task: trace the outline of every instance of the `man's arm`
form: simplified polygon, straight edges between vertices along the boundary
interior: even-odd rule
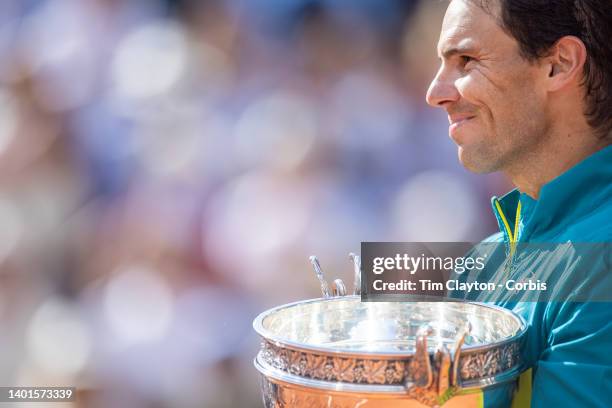
[[[545,320],[550,326],[546,347],[541,354],[534,373],[532,408],[557,407],[609,407],[612,400],[612,303],[600,302],[590,303],[565,303],[559,307],[547,307]]]

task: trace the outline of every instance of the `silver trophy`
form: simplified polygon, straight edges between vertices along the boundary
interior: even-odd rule
[[[273,308],[259,315],[254,322],[254,328],[262,338],[262,346],[255,360],[255,366],[262,375],[262,390],[265,408],[303,407],[372,408],[462,407],[481,406],[481,391],[514,381],[525,368],[520,353],[527,328],[522,318],[507,309],[473,302],[360,302],[360,262],[358,256],[351,254],[355,275],[354,295],[349,295],[343,282],[337,279],[329,286],[316,256],[310,259],[321,286],[323,298],[298,302]]]

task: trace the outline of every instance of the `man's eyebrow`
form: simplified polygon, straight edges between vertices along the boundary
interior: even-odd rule
[[[471,46],[457,46],[455,47],[451,47],[444,50],[441,54],[441,58],[445,59],[449,59],[454,56],[460,54],[474,54],[476,50],[475,47]]]

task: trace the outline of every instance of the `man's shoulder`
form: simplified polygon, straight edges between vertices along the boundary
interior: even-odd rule
[[[588,214],[576,220],[566,227],[564,231],[559,233],[566,239],[575,242],[612,242],[612,202],[607,202]]]

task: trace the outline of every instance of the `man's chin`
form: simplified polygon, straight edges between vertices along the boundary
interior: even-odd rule
[[[482,152],[478,152],[459,146],[458,149],[458,157],[460,162],[465,168],[471,172],[479,174],[484,174],[497,171],[497,167],[492,159],[493,157]]]

